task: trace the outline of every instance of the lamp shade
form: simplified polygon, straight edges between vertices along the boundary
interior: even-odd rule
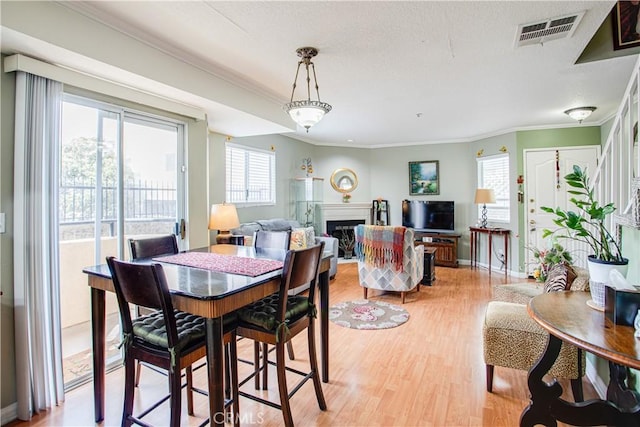
[[[240,224],[236,208],[234,204],[215,204],[211,206],[208,229],[213,230],[228,231],[239,226]]]
[[[318,49],[311,47],[300,47],[296,52],[301,59],[298,63],[292,90],[290,102],[284,105],[284,109],[297,124],[305,128],[308,133],[310,127],[314,126],[323,118],[325,114],[331,111],[332,106],[320,100],[319,90],[314,63],[312,62],[312,58],[318,54]],[[295,93],[300,67],[304,65],[306,76],[307,99],[298,100],[294,100]],[[314,85],[316,92],[317,100],[311,100],[311,77],[313,77]],[[309,69],[310,65],[312,69],[311,74]]]
[[[486,189],[480,188],[476,190],[474,203],[477,204],[495,203],[496,202],[494,190],[492,189]]]
[[[292,103],[296,106],[291,106],[288,110],[290,117],[299,125],[307,129],[308,129],[318,123],[331,108],[330,105],[328,108],[321,103],[316,101],[299,101],[296,103]],[[286,104],[289,106],[293,104]]]

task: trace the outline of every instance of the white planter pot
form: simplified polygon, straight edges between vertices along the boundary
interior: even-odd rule
[[[589,282],[592,301],[597,307],[604,308],[605,302],[605,285],[610,283],[609,275],[612,270],[618,270],[625,278],[628,270],[628,259],[625,258],[622,262],[608,262],[597,259],[590,255],[588,258]]]

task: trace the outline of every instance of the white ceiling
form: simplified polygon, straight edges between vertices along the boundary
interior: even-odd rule
[[[574,65],[576,60],[614,5],[614,1],[548,1],[445,2],[319,1],[272,2],[236,1],[195,1],[60,2],[66,6],[87,15],[176,57],[251,91],[258,97],[274,100],[274,108],[288,101],[298,58],[294,50],[302,46],[315,46],[320,52],[315,61],[321,99],[333,106],[333,110],[307,134],[301,129],[290,136],[316,144],[371,147],[428,143],[467,141],[518,129],[561,127],[577,124],[562,112],[571,107],[592,105],[598,108],[582,125],[599,124],[615,113],[636,59],[632,56]],[[515,34],[519,25],[582,11],[587,11],[572,37],[531,46],[515,48]],[[209,121],[213,131],[242,135],[242,121],[228,112],[228,123]],[[192,96],[184,102],[199,104],[215,117],[215,99],[199,99]],[[189,96],[164,87],[165,96],[177,98]]]

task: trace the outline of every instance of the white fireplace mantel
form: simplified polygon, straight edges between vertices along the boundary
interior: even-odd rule
[[[321,206],[323,222],[322,226],[323,228],[322,232],[326,234],[326,221],[345,220],[364,220],[366,224],[370,224],[372,204],[368,203],[355,202],[353,203],[323,203]]]

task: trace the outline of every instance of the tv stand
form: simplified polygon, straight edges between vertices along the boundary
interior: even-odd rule
[[[458,240],[462,235],[449,233],[439,233],[415,231],[416,243],[414,244],[437,249],[435,253],[435,266],[442,266],[458,268],[458,263],[457,254]],[[423,238],[427,238],[425,242]]]

